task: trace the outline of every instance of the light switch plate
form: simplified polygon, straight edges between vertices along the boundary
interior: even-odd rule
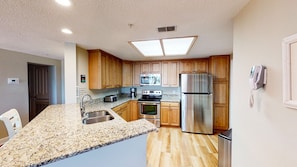
[[[19,78],[8,78],[8,84],[11,85],[19,84]]]

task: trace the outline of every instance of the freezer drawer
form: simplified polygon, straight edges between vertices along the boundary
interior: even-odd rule
[[[182,94],[181,99],[181,128],[183,132],[201,133],[206,134],[213,134],[213,96],[212,94],[208,95],[204,94]]]

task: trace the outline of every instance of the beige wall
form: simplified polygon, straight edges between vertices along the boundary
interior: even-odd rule
[[[297,24],[296,20],[297,12],[296,8],[297,4],[297,0],[252,0],[241,12],[235,19],[234,28],[233,78],[232,81],[231,93],[232,99],[231,103],[233,136],[232,155],[232,161],[233,167],[265,167],[296,166],[297,162],[296,154],[297,146],[297,110],[286,108],[282,102],[282,52],[281,43],[283,38],[292,34],[297,33]],[[263,89],[254,92],[254,97],[255,103],[253,108],[250,108],[248,103],[250,92],[248,81],[249,77],[249,72],[252,65],[257,65],[262,64],[268,67],[267,86]]]
[[[61,82],[62,78],[61,77],[61,60],[58,60],[41,57],[31,55],[23,53],[16,52],[0,49],[0,115],[11,108],[15,108],[19,111],[22,121],[23,125],[27,124],[29,120],[29,115],[28,92],[28,88],[27,65],[28,62],[33,63],[49,65],[56,67],[56,94],[57,98],[56,102],[61,104],[62,99]],[[20,85],[8,85],[6,79],[10,77],[15,77],[20,79]]]

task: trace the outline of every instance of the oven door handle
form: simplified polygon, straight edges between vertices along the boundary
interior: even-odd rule
[[[142,105],[156,105],[160,104],[160,102],[138,102]]]

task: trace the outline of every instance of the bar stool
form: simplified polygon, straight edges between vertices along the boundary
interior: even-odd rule
[[[10,109],[10,110],[6,112],[1,115],[0,116],[0,120],[3,121],[5,126],[7,130],[9,139],[10,139],[22,128],[22,124],[18,111],[15,109]]]

